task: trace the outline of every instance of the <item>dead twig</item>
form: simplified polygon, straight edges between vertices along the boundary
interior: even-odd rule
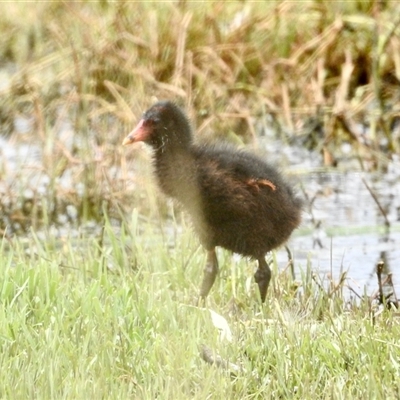
[[[371,189],[364,178],[362,178],[362,181],[374,200],[378,207],[381,213],[384,218],[385,222],[385,225],[387,229],[388,231],[390,227],[390,222],[387,217],[387,215],[378,198],[374,191]]]
[[[383,261],[379,261],[376,267],[376,272],[378,281],[379,299],[380,304],[383,304],[384,294],[383,294],[382,275],[381,277],[383,270],[384,266],[384,262]]]
[[[203,344],[202,344],[200,348],[200,355],[203,360],[207,363],[211,365],[214,365],[218,367],[223,369],[230,370],[232,374],[237,375],[235,374],[243,370],[240,366],[239,366],[223,359],[222,357],[215,353],[212,349],[207,346]]]

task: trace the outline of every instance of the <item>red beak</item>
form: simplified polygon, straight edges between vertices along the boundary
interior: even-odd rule
[[[122,145],[128,145],[136,142],[145,141],[148,137],[151,132],[151,130],[147,127],[145,127],[144,120],[142,119],[130,134],[123,140]]]

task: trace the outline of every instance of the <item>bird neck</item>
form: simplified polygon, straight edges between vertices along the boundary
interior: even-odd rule
[[[167,147],[157,149],[154,156],[155,172],[162,190],[168,195],[181,201],[183,200],[181,198],[186,190],[191,190],[190,187],[194,185],[196,172],[196,165],[191,146],[165,146]]]

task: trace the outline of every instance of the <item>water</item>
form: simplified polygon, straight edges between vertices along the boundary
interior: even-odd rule
[[[339,150],[341,156],[338,168],[324,171],[322,156],[318,153],[306,149],[302,146],[289,146],[276,139],[273,131],[261,127],[262,135],[259,139],[258,145],[267,160],[277,165],[282,165],[283,170],[294,173],[293,181],[297,183],[299,190],[307,200],[301,227],[291,238],[289,244],[294,256],[297,276],[309,266],[320,276],[338,281],[342,271],[347,271],[347,284],[361,295],[365,291],[371,295],[377,288],[376,265],[381,260],[385,261],[386,272],[392,272],[396,291],[400,295],[400,159],[395,155],[389,163],[386,173],[361,172],[358,160],[352,156],[352,147],[345,142]],[[279,264],[285,266],[287,262],[286,251],[278,251],[277,256]],[[390,224],[390,228],[386,229],[386,224]]]
[[[392,272],[396,293],[400,293],[400,163],[396,157],[391,161],[385,174],[341,171],[315,171],[314,166],[316,155],[300,149],[296,149],[296,157],[292,157],[291,168],[309,170],[309,172],[298,177],[308,200],[300,230],[306,233],[292,236],[290,243],[297,265],[305,268],[308,262],[313,270],[326,277],[331,277],[337,282],[342,271],[347,271],[347,283],[361,295],[365,291],[371,295],[377,288],[376,265],[381,260],[385,261],[386,272]],[[284,252],[280,252],[278,260],[283,263],[287,262]],[[293,160],[298,160],[296,165]]]

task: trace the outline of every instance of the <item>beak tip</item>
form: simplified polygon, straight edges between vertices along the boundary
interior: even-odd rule
[[[125,137],[122,143],[123,147],[124,146],[128,145],[132,143],[132,139],[128,136],[126,137]]]

